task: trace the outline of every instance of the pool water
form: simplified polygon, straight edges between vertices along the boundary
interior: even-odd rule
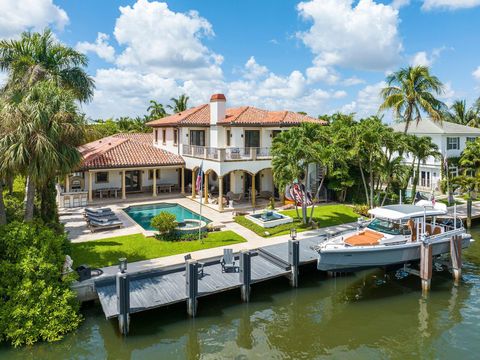
[[[187,219],[191,219],[202,220],[208,224],[212,221],[178,204],[160,203],[156,204],[131,206],[123,210],[144,229],[150,231],[156,231],[150,224],[152,218],[162,212],[166,212],[175,215],[177,222],[180,223]]]

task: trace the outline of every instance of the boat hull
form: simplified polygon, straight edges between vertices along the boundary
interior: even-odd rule
[[[352,247],[335,250],[319,250],[319,255],[317,265],[318,270],[325,271],[334,271],[347,272],[380,267],[389,267],[395,265],[399,265],[420,260],[420,252],[421,242],[407,243],[408,244],[364,248],[356,247]],[[450,239],[446,238],[432,242],[432,247],[433,257],[450,252]],[[466,236],[462,238],[462,248],[466,248],[470,245],[471,237]]]

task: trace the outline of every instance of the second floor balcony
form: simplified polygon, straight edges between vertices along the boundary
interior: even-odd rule
[[[217,161],[240,161],[263,160],[271,159],[271,154],[270,152],[271,148],[265,147],[249,147],[241,148],[237,147],[219,148],[202,146],[188,145],[184,144],[182,147],[182,155],[192,157]]]

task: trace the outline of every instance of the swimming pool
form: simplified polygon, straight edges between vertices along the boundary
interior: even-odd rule
[[[208,224],[210,220],[182,206],[178,204],[164,203],[159,203],[157,204],[131,206],[123,209],[127,214],[144,229],[150,231],[155,231],[156,229],[152,228],[150,224],[152,218],[159,214],[161,212],[167,212],[175,215],[177,222],[181,223],[188,219],[192,219],[201,220]]]

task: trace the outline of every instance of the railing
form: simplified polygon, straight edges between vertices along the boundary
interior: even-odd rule
[[[220,161],[237,161],[262,159],[267,159],[271,158],[270,148],[264,147],[250,147],[242,148],[238,147],[220,148],[182,144],[182,155],[192,157]]]

